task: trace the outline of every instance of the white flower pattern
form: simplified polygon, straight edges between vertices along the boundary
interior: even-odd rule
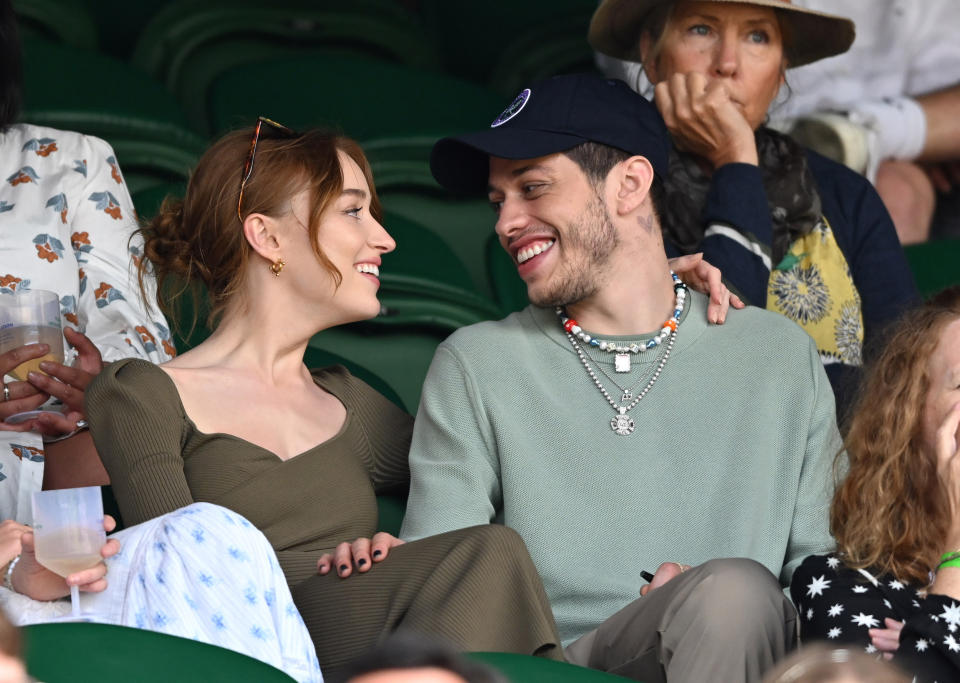
[[[879,652],[869,635],[869,629],[884,628],[884,619],[893,619],[904,623],[894,661],[921,681],[960,680],[960,602],[943,595],[926,595],[919,587],[890,574],[873,573],[865,569],[853,570],[842,563],[842,556],[829,555],[808,557],[794,573],[791,592],[795,602],[802,598],[804,604],[803,641],[826,640],[834,647],[856,646],[871,655]],[[852,624],[853,628],[843,628],[844,623]]]

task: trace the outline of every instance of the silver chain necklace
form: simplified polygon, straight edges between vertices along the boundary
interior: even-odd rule
[[[624,392],[620,404],[614,401],[591,367],[587,357],[574,335],[567,331],[566,335],[584,368],[602,395],[616,412],[609,424],[612,431],[621,436],[629,436],[635,429],[635,423],[628,413],[638,404],[651,389],[659,377],[669,357],[678,332],[674,329],[669,336],[662,358],[643,390],[634,398],[631,390],[625,390],[617,385]],[[631,401],[627,406],[622,405],[627,401]],[[598,363],[597,367],[606,375]],[[639,385],[641,379],[633,388]]]

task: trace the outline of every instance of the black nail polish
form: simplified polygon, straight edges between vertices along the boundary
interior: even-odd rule
[[[382,551],[378,550],[375,550],[373,553],[373,557],[376,558],[380,557],[382,555]]]
[[[367,561],[366,559],[360,559],[358,562],[358,566],[361,567],[365,566]]]
[[[344,573],[348,569],[348,565],[344,564],[343,564],[339,566],[339,569],[340,573]]]

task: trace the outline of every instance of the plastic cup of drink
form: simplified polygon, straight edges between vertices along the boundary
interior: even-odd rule
[[[104,517],[100,487],[95,486],[34,492],[32,501],[36,558],[41,565],[65,578],[73,573],[96,566],[102,559],[100,551],[106,540],[103,524]],[[70,586],[73,619],[80,618],[78,586]]]
[[[28,360],[8,373],[17,380],[26,380],[28,372],[39,371],[40,362],[49,361],[64,363],[64,348],[60,314],[59,296],[54,292],[45,290],[29,290],[21,293],[0,295],[0,354],[21,346],[36,343],[43,343],[49,345],[49,352],[42,357]]]

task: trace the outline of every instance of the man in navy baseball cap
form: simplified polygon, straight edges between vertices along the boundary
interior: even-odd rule
[[[594,142],[647,158],[660,176],[667,171],[670,142],[667,130],[656,107],[618,80],[603,79],[590,75],[574,75],[547,79],[523,90],[491,124],[488,130],[443,139],[435,144],[431,157],[431,169],[439,184],[461,194],[486,190],[489,156],[513,159],[531,159],[569,150],[583,143]]]
[[[525,282],[531,305],[503,320],[461,328],[439,346],[424,385],[410,452],[411,488],[402,536],[414,539],[479,524],[504,523],[521,534],[542,577],[569,661],[648,681],[755,681],[796,642],[796,610],[780,589],[807,554],[832,550],[827,520],[833,459],[839,448],[833,394],[812,339],[787,318],[755,308],[733,311],[723,325],[708,325],[708,298],[683,286],[666,258],[657,209],[657,188],[667,168],[667,132],[655,108],[620,82],[585,75],[556,77],[526,88],[486,130],[439,141],[432,152],[432,170],[441,185],[458,192],[485,192],[496,213],[496,234]]]

